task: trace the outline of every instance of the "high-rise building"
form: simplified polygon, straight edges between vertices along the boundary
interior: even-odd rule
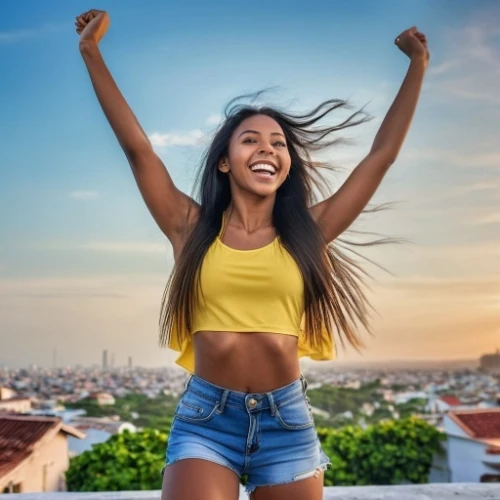
[[[108,368],[108,353],[107,349],[104,349],[102,355],[102,369],[104,369],[104,370]]]
[[[493,373],[500,373],[500,350],[497,348],[496,353],[483,355],[480,359],[480,368],[485,371]]]
[[[132,369],[132,358],[130,355],[128,358],[128,368],[131,369]]]

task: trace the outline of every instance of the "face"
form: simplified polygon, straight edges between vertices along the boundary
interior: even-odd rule
[[[292,163],[283,131],[276,121],[265,115],[255,115],[242,121],[233,133],[230,140],[228,157],[222,159],[219,163],[219,170],[229,175],[231,186],[233,190],[236,186],[260,196],[268,196],[274,194],[287,178]]]

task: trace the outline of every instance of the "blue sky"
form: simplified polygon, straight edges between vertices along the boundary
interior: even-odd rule
[[[416,245],[369,250],[367,254],[397,274],[397,279],[369,267],[379,281],[373,288],[372,300],[382,317],[374,317],[375,336],[363,359],[473,357],[500,344],[500,175],[500,31],[494,20],[499,19],[500,5],[492,1],[363,1],[185,2],[136,1],[104,1],[98,7],[109,11],[112,25],[101,46],[106,63],[179,188],[190,192],[198,161],[225,104],[236,95],[276,85],[280,90],[269,95],[267,101],[303,110],[331,97],[349,98],[355,106],[367,105],[375,120],[349,134],[358,140],[355,147],[331,152],[335,159],[350,169],[363,157],[405,74],[409,60],[392,44],[397,33],[414,24],[428,36],[432,60],[415,119],[404,148],[373,201],[401,201],[393,211],[357,221],[358,228],[410,238]],[[0,361],[10,365],[49,364],[55,345],[67,364],[97,362],[103,347],[115,352],[117,363],[126,363],[126,355],[134,353],[137,363],[156,366],[171,362],[174,356],[157,348],[156,329],[161,293],[172,264],[167,242],[145,208],[126,161],[100,109],[79,53],[73,18],[90,7],[85,2],[17,2],[5,0],[0,33],[0,106],[2,110],[0,208],[0,329],[9,339],[0,352]],[[359,355],[348,352],[341,357],[359,360]],[[331,179],[334,190],[344,178]]]

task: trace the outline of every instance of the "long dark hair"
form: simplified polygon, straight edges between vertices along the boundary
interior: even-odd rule
[[[356,261],[345,253],[346,245],[360,245],[340,238],[327,245],[308,209],[317,199],[315,190],[324,196],[325,184],[322,173],[334,168],[330,162],[313,161],[310,154],[340,143],[343,139],[335,136],[334,132],[366,122],[371,118],[363,109],[357,110],[337,125],[316,125],[328,114],[340,108],[351,109],[347,101],[337,99],[327,100],[306,114],[291,114],[273,107],[238,103],[242,99],[250,96],[241,96],[229,102],[224,113],[224,118],[203,158],[197,180],[200,215],[187,237],[184,248],[173,269],[162,299],[160,319],[160,346],[168,345],[174,326],[177,332],[179,344],[190,334],[197,297],[200,291],[199,274],[203,259],[221,229],[223,213],[230,204],[231,194],[228,176],[218,170],[219,160],[227,155],[231,135],[243,120],[257,114],[269,116],[280,125],[284,133],[291,158],[290,175],[277,191],[273,212],[273,223],[280,242],[293,257],[303,276],[305,292],[305,333],[314,347],[321,344],[323,327],[333,340],[336,331],[342,345],[345,339],[358,350],[364,345],[357,331],[360,322],[369,333],[369,302],[363,290],[365,284],[363,276],[370,276]],[[387,243],[395,240],[388,238],[381,238],[362,245]],[[385,207],[380,206],[366,211],[376,211]],[[360,255],[357,251],[347,248],[355,254]],[[259,93],[254,95],[254,100],[260,97]]]

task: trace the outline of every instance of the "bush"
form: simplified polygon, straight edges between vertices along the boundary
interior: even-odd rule
[[[67,485],[69,491],[113,491],[136,490],[152,490],[161,489],[162,479],[160,473],[165,461],[165,453],[168,434],[150,428],[140,432],[132,433],[128,431],[112,436],[108,441],[93,446],[93,448],[70,460],[70,466],[66,474]]]
[[[407,483],[426,483],[428,478],[434,455],[441,452],[441,443],[446,436],[422,420],[414,417],[403,419],[380,422],[365,429],[355,426],[347,426],[341,429],[317,429],[325,453],[331,458],[332,466],[325,472],[325,486],[347,485],[385,485]]]
[[[331,460],[332,464],[325,473],[325,486],[352,485],[373,485],[427,482],[434,454],[441,452],[440,442],[446,437],[430,425],[414,416],[406,419],[387,421],[372,425],[366,429],[350,425],[340,429],[318,428],[318,434],[324,450]],[[69,491],[97,491],[152,490],[161,489],[162,478],[160,472],[163,466],[168,434],[151,429],[135,433],[126,432],[114,436],[71,460],[66,476]],[[240,482],[245,483],[245,478]]]

